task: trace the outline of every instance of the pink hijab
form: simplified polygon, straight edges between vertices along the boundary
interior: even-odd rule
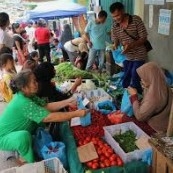
[[[144,97],[141,104],[143,104],[144,108],[146,105],[146,108],[147,112],[156,112],[160,110],[164,107],[167,102],[169,93],[168,92],[168,87],[166,83],[165,76],[162,70],[157,64],[153,62],[148,62],[150,63],[147,63],[137,69],[137,72],[141,79],[148,84],[149,84],[149,86],[144,93]]]

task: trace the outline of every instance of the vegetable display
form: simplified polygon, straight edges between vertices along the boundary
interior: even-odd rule
[[[92,78],[92,74],[86,71],[81,70],[75,67],[69,62],[66,62],[62,63],[58,64],[60,65],[55,66],[56,74],[56,75],[59,79],[60,80],[65,81],[63,80],[69,79],[73,79],[78,77],[82,77],[84,79],[88,79]]]
[[[98,158],[88,162],[86,164],[88,168],[95,169],[104,168],[112,166],[123,166],[123,162],[122,160],[113,150],[107,143],[100,138],[96,137],[87,137],[83,140],[79,140],[78,143],[78,145],[81,146],[86,144],[90,142],[94,142],[93,143],[96,149],[97,153],[99,157]]]
[[[121,134],[122,133],[114,135],[113,137],[116,141],[117,142],[118,142],[120,146],[126,153],[131,152],[137,149],[138,149],[136,145],[135,144],[136,138],[136,134],[131,130],[129,130],[125,132]]]

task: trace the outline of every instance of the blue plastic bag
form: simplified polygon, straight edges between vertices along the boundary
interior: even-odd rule
[[[120,46],[117,48],[118,49],[112,51],[113,58],[116,64],[120,66],[121,67],[123,67],[123,63],[126,59],[126,57],[123,53],[122,55],[122,50]]]
[[[52,142],[52,138],[50,134],[46,131],[45,130],[44,128],[40,127],[39,127],[36,132],[36,135],[34,137],[34,150],[41,159],[42,157],[41,149],[45,146],[44,145],[50,144],[48,143]]]
[[[101,102],[100,101],[97,105],[97,109],[103,114],[106,115],[110,113],[111,113],[111,112],[116,110],[116,108],[112,101],[108,100],[105,101]],[[107,110],[106,108],[107,106]]]
[[[145,151],[142,156],[142,161],[146,163],[150,166],[152,163],[152,156],[153,152],[152,149],[149,149]]]
[[[48,144],[44,145],[44,146],[41,150],[42,158],[44,159],[48,159],[56,157],[61,161],[64,167],[68,166],[67,165],[67,160],[65,148],[65,144],[61,142],[51,142]]]
[[[132,103],[131,105],[130,97],[129,99],[130,96],[127,90],[125,90],[123,94],[121,105],[121,112],[126,114],[126,115],[130,117],[134,115]]]
[[[86,126],[90,125],[91,123],[91,113],[89,112],[88,111],[87,115],[83,116],[85,117],[80,117],[80,119],[81,125],[85,127]],[[77,104],[78,102],[77,106],[78,104],[78,109],[86,109],[82,102],[82,98],[80,97],[77,98]]]

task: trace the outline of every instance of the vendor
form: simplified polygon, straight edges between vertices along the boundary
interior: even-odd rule
[[[167,130],[168,125],[169,117],[172,101],[172,97],[173,97],[171,89],[167,86],[164,74],[162,70],[157,64],[153,62],[150,62],[145,64],[137,69],[137,72],[141,80],[142,87],[144,91],[143,94],[143,101],[139,102],[136,89],[129,87],[128,90],[131,96],[130,98],[133,106],[134,114],[137,120],[142,121],[147,121],[150,126],[155,130],[158,132],[166,132]]]
[[[69,120],[74,117],[83,117],[87,112],[84,110],[79,110],[71,112],[57,112],[62,108],[70,104],[74,104],[77,102],[72,98],[63,101],[45,104],[47,103],[43,100],[42,100],[35,96],[38,90],[38,84],[36,81],[35,75],[29,70],[25,70],[16,75],[16,76],[11,84],[12,90],[16,93],[12,100],[7,106],[5,110],[0,117],[0,150],[13,151],[17,151],[23,159],[27,162],[34,162],[34,158],[32,144],[32,138],[31,134],[35,131],[38,124],[42,122],[46,123],[51,122],[61,122]]]
[[[47,62],[43,62],[43,63],[38,65],[35,69],[34,72],[37,79],[39,88],[38,91],[37,95],[41,98],[46,98],[48,102],[52,102],[59,101],[69,98],[79,85],[81,84],[82,80],[81,78],[77,78],[75,81],[75,82],[71,88],[71,90],[69,87],[69,91],[67,93],[63,93],[61,92],[57,89],[55,83],[51,81],[55,76],[55,69],[53,65],[51,63]]]

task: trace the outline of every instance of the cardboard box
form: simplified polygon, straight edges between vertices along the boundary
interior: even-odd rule
[[[104,127],[105,137],[105,138],[107,142],[114,150],[122,159],[125,162],[123,163],[131,162],[133,160],[140,160],[142,157],[145,151],[147,151],[147,150],[152,148],[150,147],[142,147],[146,149],[139,149],[132,152],[126,153],[124,151],[120,146],[119,143],[114,140],[113,136],[116,134],[123,133],[129,130],[132,130],[136,135],[137,139],[141,138],[140,137],[144,138],[145,137],[149,139],[150,137],[144,132],[135,124],[132,122],[129,122],[125,123],[109,126]]]

